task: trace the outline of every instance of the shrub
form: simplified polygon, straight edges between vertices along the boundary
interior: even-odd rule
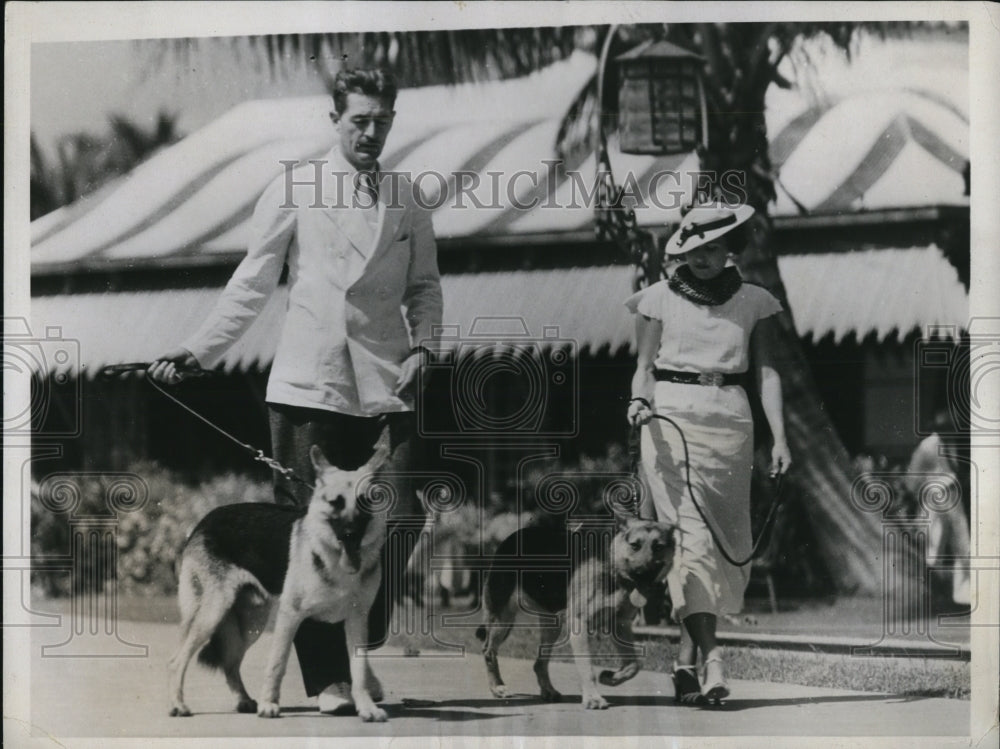
[[[544,522],[546,517],[610,515],[612,506],[621,509],[630,506],[630,490],[635,484],[629,477],[629,457],[620,445],[611,445],[602,457],[582,456],[576,461],[559,460],[534,464],[525,472],[523,490],[524,510],[537,516],[540,522]]]
[[[237,502],[257,502],[272,501],[271,484],[239,474],[229,473],[192,486],[181,481],[176,474],[153,463],[142,463],[134,466],[131,472],[133,480],[146,488],[146,501],[134,510],[120,510],[113,515],[106,502],[114,480],[109,476],[79,474],[66,476],[66,485],[79,496],[72,517],[99,516],[116,517],[117,567],[98,567],[93,555],[84,555],[79,562],[88,565],[87,569],[77,571],[85,577],[117,578],[120,592],[143,595],[172,593],[177,589],[174,564],[182,544],[197,522],[214,507]],[[70,554],[71,534],[70,517],[65,513],[53,511],[52,499],[41,496],[48,488],[44,484],[32,486],[32,555],[63,556]],[[35,570],[32,576],[33,585],[49,596],[68,595],[71,591],[71,576],[65,571]]]

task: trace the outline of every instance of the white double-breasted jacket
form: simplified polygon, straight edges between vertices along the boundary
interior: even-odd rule
[[[378,207],[368,207],[364,195],[355,200],[352,169],[335,148],[324,159],[319,173],[313,163],[303,164],[271,182],[257,203],[252,220],[252,237],[247,252],[203,326],[183,344],[203,367],[212,367],[253,322],[277,286],[287,263],[288,304],[265,395],[268,402],[330,410],[360,417],[412,409],[413,403],[394,395],[398,374],[412,347],[432,339],[432,329],[441,323],[443,305],[431,214],[417,203],[409,180],[382,178]]]

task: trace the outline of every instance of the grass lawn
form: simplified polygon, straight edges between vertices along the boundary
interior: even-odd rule
[[[752,648],[725,648],[728,676],[734,679],[780,682],[909,696],[925,696],[970,699],[970,663],[961,661],[917,658],[873,658]],[[869,636],[881,620],[881,602],[876,599],[843,598],[834,600],[817,600],[783,604],[788,610],[773,614],[750,601],[748,606],[757,622],[739,628],[758,632],[862,636]],[[172,623],[178,620],[176,601],[171,597],[145,597],[123,596],[118,599],[119,617],[127,620]],[[669,672],[677,644],[658,638],[641,642],[645,648],[643,668]],[[501,649],[501,655],[533,659],[537,651],[537,632],[533,629],[516,628]],[[463,646],[471,653],[478,653],[481,645],[474,635],[474,627],[462,626],[445,630],[437,629],[439,641]],[[430,637],[399,634],[391,636],[390,646],[432,649],[436,645]],[[39,611],[69,612],[69,599],[37,600],[33,603]],[[969,642],[967,628],[948,628],[950,642]],[[556,659],[569,660],[568,644],[556,651]],[[596,647],[597,652],[608,652],[599,642]]]
[[[732,679],[789,683],[811,686],[883,693],[904,696],[943,697],[969,700],[971,690],[970,664],[964,661],[927,658],[875,658],[745,647],[723,647],[728,677]],[[676,643],[659,637],[640,641],[644,648],[643,669],[670,673],[677,647]],[[533,659],[537,656],[538,639],[537,629],[515,628],[500,650],[502,656]],[[438,641],[464,646],[469,653],[479,653],[481,646],[470,626],[442,631]],[[430,638],[399,634],[390,638],[390,644],[400,647],[430,648],[436,645]],[[598,642],[593,649],[608,656],[595,662],[603,667],[614,667],[615,659],[608,645]],[[571,654],[568,644],[563,644],[554,653],[555,660],[570,660]],[[808,634],[809,629],[798,629],[797,634]]]

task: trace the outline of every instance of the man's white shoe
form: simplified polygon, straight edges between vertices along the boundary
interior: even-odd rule
[[[318,697],[318,708],[320,713],[346,715],[354,714],[355,708],[351,694],[351,685],[347,682],[335,682],[322,691]]]

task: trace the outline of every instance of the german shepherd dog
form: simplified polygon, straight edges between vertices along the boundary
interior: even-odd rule
[[[620,517],[609,549],[580,532],[558,527],[525,527],[508,536],[495,551],[484,585],[486,624],[478,628],[476,635],[482,641],[489,685],[494,696],[503,698],[511,696],[500,675],[496,651],[509,634],[519,610],[542,616],[556,616],[555,626],[540,626],[540,645],[534,669],[543,700],[558,701],[562,698],[549,679],[548,661],[566,620],[570,621],[569,640],[582,682],[582,705],[587,709],[606,709],[609,703],[599,694],[591,662],[588,636],[599,629],[613,633],[614,644],[623,662],[617,671],[603,670],[599,682],[612,687],[632,678],[640,671],[630,625],[645,591],[662,581],[671,566],[675,548],[674,527],[666,523]]]
[[[343,621],[349,651],[353,701],[362,721],[386,721],[386,713],[375,705],[367,687],[374,682],[365,650],[361,646],[367,640],[368,616],[380,582],[382,551],[386,536],[386,516],[365,511],[365,481],[385,462],[389,449],[385,433],[368,464],[355,471],[343,471],[331,465],[315,444],[309,453],[317,475],[313,496],[305,509],[262,503],[242,503],[215,508],[199,522],[184,546],[180,557],[179,578],[182,642],[170,664],[171,716],[191,715],[183,697],[184,674],[193,656],[208,667],[221,668],[236,700],[236,711],[272,718],[279,716],[279,692],[293,640],[301,622],[310,617],[333,623]],[[278,607],[272,647],[258,705],[248,694],[239,673],[244,654],[262,632],[274,604]]]

